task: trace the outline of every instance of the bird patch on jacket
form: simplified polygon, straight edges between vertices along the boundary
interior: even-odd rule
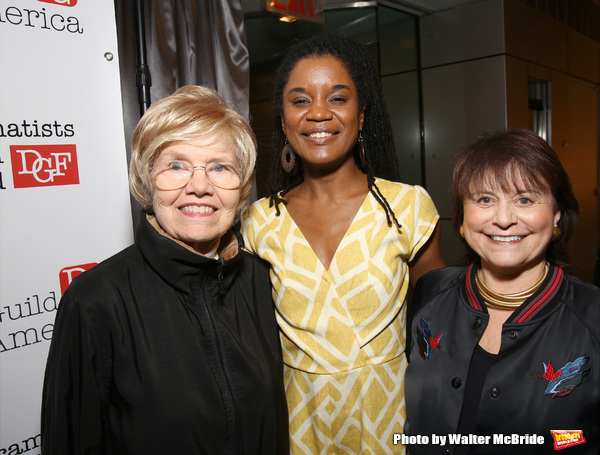
[[[427,321],[423,318],[420,318],[420,324],[421,328],[417,327],[417,342],[419,347],[419,351],[421,356],[424,360],[431,359],[433,349],[437,348],[441,348],[439,343],[443,334],[439,333],[435,338],[432,335],[432,331]]]
[[[590,366],[585,367],[589,361],[589,356],[582,356],[570,362],[568,362],[561,368],[556,371],[551,363],[543,363],[544,373],[532,376],[538,379],[545,379],[549,382],[544,394],[548,395],[552,395],[552,398],[557,398],[564,397],[570,394],[575,388],[581,384],[585,376],[587,376],[590,370]]]

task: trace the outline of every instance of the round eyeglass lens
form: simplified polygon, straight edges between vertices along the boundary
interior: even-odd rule
[[[179,189],[185,187],[192,178],[195,171],[199,169],[204,170],[206,176],[210,183],[222,189],[237,189],[240,184],[240,177],[233,167],[225,164],[217,163],[211,163],[206,166],[196,166],[191,169],[180,165],[168,167],[157,172],[155,176],[155,187],[161,190],[170,190]]]

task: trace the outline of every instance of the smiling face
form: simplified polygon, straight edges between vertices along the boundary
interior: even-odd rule
[[[332,56],[307,57],[299,61],[291,72],[287,83],[283,91],[283,104],[282,127],[289,142],[302,159],[306,170],[312,166],[337,168],[346,162],[354,164],[352,150],[357,141],[358,133],[363,124],[364,111],[359,108],[357,91],[355,85],[343,64]]]
[[[159,225],[173,238],[183,242],[202,254],[212,251],[218,246],[220,238],[233,224],[240,199],[240,189],[228,190],[216,187],[209,182],[203,169],[196,169],[191,180],[185,187],[174,190],[160,190],[154,185],[152,194],[153,210]],[[176,142],[164,148],[155,159],[152,167],[158,172],[176,163],[182,163],[185,167],[204,166],[216,162],[228,165],[235,169],[239,168],[232,146],[225,141],[211,141],[203,136],[189,141]]]
[[[560,212],[555,211],[553,196],[547,188],[529,188],[520,177],[513,177],[504,190],[491,179],[484,178],[481,185],[470,189],[470,196],[464,203],[463,233],[468,245],[480,256],[483,273],[490,273],[496,277],[505,276],[520,276],[526,280],[528,274],[535,283],[544,266],[546,250],[552,238],[553,228],[560,218]]]

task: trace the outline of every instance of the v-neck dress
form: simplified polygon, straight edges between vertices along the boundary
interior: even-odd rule
[[[325,269],[301,231],[282,204],[279,217],[267,198],[257,201],[242,215],[243,233],[246,247],[270,264],[273,295],[283,350],[285,383],[290,421],[291,453],[296,454],[400,454],[404,447],[394,443],[394,435],[402,432],[406,416],[404,398],[406,295],[408,287],[408,264],[431,235],[439,217],[427,192],[422,187],[376,179],[376,184],[389,203],[402,227],[388,226],[384,210],[371,193],[367,195],[336,251],[329,268]]]

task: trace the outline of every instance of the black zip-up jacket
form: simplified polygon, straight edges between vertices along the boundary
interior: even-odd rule
[[[261,260],[243,251],[239,234],[230,231],[220,243],[228,250],[218,260],[205,258],[166,236],[144,218],[137,227],[135,244],[74,279],[60,301],[45,374],[42,411],[42,451],[43,455],[100,454],[156,455],[231,454],[288,454],[288,420],[283,381],[282,355],[272,301],[268,268]]]

